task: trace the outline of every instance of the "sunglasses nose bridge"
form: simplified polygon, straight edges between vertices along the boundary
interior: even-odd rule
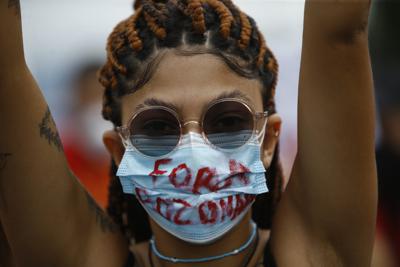
[[[187,134],[189,132],[193,132],[201,134],[202,132],[202,130],[199,122],[198,121],[190,120],[191,121],[187,121],[183,123],[182,124],[182,130],[183,134]]]

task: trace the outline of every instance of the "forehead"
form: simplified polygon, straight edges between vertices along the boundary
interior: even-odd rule
[[[124,125],[134,113],[138,106],[142,105],[149,99],[155,99],[164,102],[170,103],[176,107],[178,113],[184,118],[194,118],[198,117],[202,110],[215,98],[222,95],[228,95],[233,92],[241,94],[252,108],[257,111],[263,111],[261,95],[262,83],[257,79],[251,79],[240,76],[230,69],[224,61],[217,56],[211,54],[181,55],[172,52],[168,52],[163,56],[162,60],[149,81],[144,86],[134,93],[122,97],[122,118]]]

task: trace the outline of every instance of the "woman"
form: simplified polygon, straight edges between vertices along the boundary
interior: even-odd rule
[[[114,123],[116,130],[104,133],[104,142],[113,159],[114,171],[121,183],[114,181],[109,212],[122,227],[118,227],[102,212],[69,171],[50,112],[24,61],[17,1],[1,1],[1,108],[0,119],[2,128],[1,149],[2,156],[0,216],[5,235],[18,266],[215,266],[364,266],[370,265],[376,206],[376,180],[374,154],[374,123],[373,100],[366,32],[370,2],[365,0],[350,3],[342,1],[306,1],[299,101],[299,148],[288,186],[275,210],[270,238],[268,230],[266,187],[265,170],[269,184],[279,177],[277,149],[281,121],[275,110],[274,99],[278,63],[265,43],[253,20],[243,13],[228,0],[156,1],[136,1],[134,15],[119,24],[110,36],[107,48],[108,60],[101,72],[101,81],[105,88],[103,115]],[[128,253],[127,235],[137,241]],[[153,238],[149,239],[148,224],[143,220],[148,216]],[[252,216],[250,208],[253,203],[256,207]],[[277,189],[269,185],[269,190],[276,193]],[[135,194],[140,206],[132,200]]]

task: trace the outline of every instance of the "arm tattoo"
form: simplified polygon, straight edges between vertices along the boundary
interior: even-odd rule
[[[18,15],[20,15],[20,1],[18,0],[8,0],[8,8],[10,9],[14,9],[15,13]]]
[[[103,232],[105,233],[109,232],[113,233],[117,232],[118,228],[118,226],[113,222],[111,218],[107,216],[105,212],[99,207],[95,201],[90,195],[89,193],[85,191],[86,196],[88,205],[90,209],[90,210],[94,212],[96,217],[95,217],[97,225],[99,225],[102,231]]]
[[[4,170],[6,166],[7,162],[7,158],[12,156],[12,154],[10,153],[0,153],[0,171]]]
[[[49,145],[53,145],[60,151],[64,150],[63,149],[61,140],[57,132],[56,126],[51,116],[51,114],[49,109],[47,106],[47,109],[40,123],[39,122],[40,137],[44,138],[48,141]]]

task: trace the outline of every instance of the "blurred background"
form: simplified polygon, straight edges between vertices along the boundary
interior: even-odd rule
[[[132,13],[132,0],[77,0],[63,1],[41,0],[30,1],[22,0],[24,43],[27,63],[42,89],[51,109],[59,130],[70,166],[103,208],[107,202],[107,195],[109,164],[110,159],[102,143],[102,133],[113,126],[101,117],[102,89],[97,82],[96,72],[105,60],[105,46],[107,37],[117,23]],[[379,211],[377,227],[377,240],[375,249],[373,266],[386,267],[400,267],[400,171],[400,80],[400,18],[400,4],[398,0],[385,1],[379,0],[374,3],[370,28],[370,43],[378,108],[377,157],[379,184]],[[281,156],[286,178],[290,173],[297,148],[296,144],[297,92],[299,75],[303,20],[304,0],[235,0],[237,5],[256,20],[266,38],[268,44],[278,59],[280,66],[280,74],[277,91],[277,108],[283,120],[283,126],[281,138]]]
[[[376,147],[376,153],[378,176],[379,199],[374,266],[400,266],[400,152],[400,40],[400,1],[396,0],[387,1],[375,1],[372,11],[372,18],[369,31],[371,57],[374,76],[377,109],[378,129],[378,135]]]

